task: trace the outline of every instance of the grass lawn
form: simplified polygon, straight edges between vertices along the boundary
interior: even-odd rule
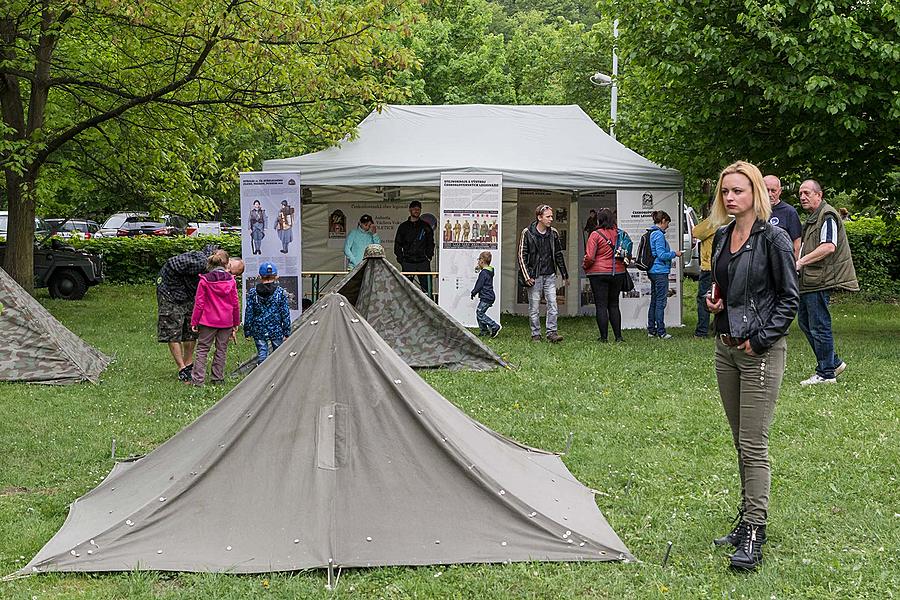
[[[773,481],[765,564],[755,576],[729,573],[726,550],[714,549],[710,539],[727,531],[738,501],[739,482],[730,433],[719,402],[713,371],[713,340],[693,340],[692,283],[686,283],[686,328],[672,329],[673,341],[649,340],[642,331],[625,331],[626,344],[598,345],[593,318],[561,319],[562,345],[531,344],[525,318],[503,316],[503,334],[489,343],[519,368],[487,373],[433,371],[420,374],[446,397],[485,424],[526,444],[560,452],[570,431],[575,439],[564,463],[585,484],[603,492],[596,499],[611,525],[642,564],[558,563],[358,569],[343,573],[336,592],[324,591],[325,571],[250,576],[144,573],[105,575],[43,575],[0,584],[0,598],[296,598],[301,597],[428,598],[900,598],[900,306],[842,303],[832,307],[838,351],[849,366],[837,385],[802,388],[798,383],[814,371],[813,353],[795,325],[789,338],[788,366],[771,434]],[[115,437],[119,456],[145,454],[187,425],[223,395],[228,388],[194,389],[178,383],[165,346],[155,342],[155,295],[152,287],[103,285],[75,303],[40,299],[65,325],[116,359],[98,385],[52,386],[0,384],[0,575],[22,567],[63,524],[69,503],[95,486],[111,468],[110,443]],[[253,353],[252,343],[243,340],[229,358],[230,367]],[[667,568],[660,565],[668,541],[674,542]]]

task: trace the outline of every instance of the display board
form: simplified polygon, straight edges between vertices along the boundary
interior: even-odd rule
[[[300,176],[296,173],[249,172],[240,174],[240,184],[242,235],[242,253],[245,264],[245,271],[243,276],[244,304],[246,307],[246,292],[257,283],[259,266],[264,262],[270,262],[277,266],[279,277],[278,282],[288,293],[292,319],[300,315],[301,307],[302,242],[301,237],[301,195]]]
[[[471,299],[470,295],[479,274],[476,269],[478,258],[482,251],[491,251],[496,299],[487,314],[499,323],[501,300],[500,287],[501,275],[501,256],[500,247],[501,231],[502,175],[497,173],[442,173],[440,193],[440,217],[435,233],[439,248],[439,305],[466,327],[476,327],[475,311],[479,298]]]
[[[329,202],[328,207],[327,236],[327,247],[342,253],[348,233],[358,226],[360,217],[366,213],[372,217],[377,227],[377,233],[386,252],[387,257],[399,267],[393,252],[394,242],[396,231],[400,224],[409,218],[408,204],[413,200],[419,200],[424,205],[420,218],[429,224],[437,234],[437,217],[432,211],[435,207],[426,203],[423,198],[411,197],[409,199],[399,202],[376,203],[372,202]]]
[[[642,190],[618,190],[617,195],[617,219],[618,227],[625,230],[631,238],[636,252],[642,235],[653,225],[652,211],[662,210],[668,213],[673,220],[665,234],[672,251],[682,248],[679,225],[681,221],[681,204],[680,191]],[[623,328],[646,328],[651,291],[650,281],[647,274],[632,267],[629,271],[635,283],[635,288],[620,299]],[[666,326],[681,326],[681,259],[676,257],[673,261],[669,277],[668,299],[665,314]]]

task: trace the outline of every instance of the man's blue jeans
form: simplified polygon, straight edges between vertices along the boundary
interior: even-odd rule
[[[698,282],[698,290],[696,299],[697,305],[697,324],[694,335],[698,337],[706,337],[709,332],[709,324],[710,314],[706,306],[706,294],[710,291],[712,280],[711,271],[701,270]]]
[[[663,337],[666,333],[664,319],[664,315],[667,302],[668,284],[668,273],[661,273],[659,274],[648,274],[651,284],[651,298],[648,313],[648,334]]]
[[[811,346],[817,361],[816,373],[821,377],[828,379],[835,378],[834,369],[842,362],[835,352],[831,318],[828,306],[830,300],[828,291],[801,293],[798,315],[798,325],[805,335]]]
[[[491,317],[486,314],[486,312],[493,304],[482,301],[479,301],[476,311],[476,319],[482,334],[492,334],[499,326]]]
[[[268,340],[264,338],[253,338],[256,345],[258,356],[258,364],[263,362],[267,358],[270,353],[269,346],[271,343],[271,351],[273,352],[284,342],[284,338],[279,338]]]

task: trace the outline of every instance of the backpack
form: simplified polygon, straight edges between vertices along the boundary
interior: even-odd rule
[[[634,265],[638,270],[647,271],[651,268],[654,262],[654,256],[652,250],[650,239],[651,231],[649,230],[641,236],[638,246],[637,253],[635,258]]]
[[[630,265],[633,259],[632,250],[633,252],[633,243],[630,237],[625,230],[619,229],[614,251],[615,253],[615,257],[622,259],[626,266]]]

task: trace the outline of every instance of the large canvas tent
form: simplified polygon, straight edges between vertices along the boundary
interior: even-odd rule
[[[374,245],[367,247],[364,259],[330,290],[343,295],[403,360],[410,366],[416,368],[437,368],[487,370],[506,365],[504,360],[438,305],[384,258],[384,251],[381,246]],[[239,367],[238,372],[247,373],[255,367],[257,359],[255,355]],[[293,323],[294,331],[310,317],[307,311]]]
[[[49,313],[43,306],[12,279],[4,270],[0,269],[0,339],[4,340],[0,346],[0,381],[16,381],[49,384],[65,384],[87,381],[95,382],[111,360],[70,331]]]
[[[332,293],[312,311],[312,317],[276,352],[200,418],[144,458],[119,465],[100,485],[73,503],[61,529],[19,573],[59,571],[116,571],[137,569],[245,573],[294,570],[332,565],[350,567],[545,560],[632,560],[632,556],[598,510],[593,492],[575,479],[557,455],[519,445],[476,422],[440,395],[399,358],[344,297]]]
[[[364,118],[354,138],[345,140],[338,146],[300,156],[264,161],[265,172],[298,172],[304,189],[303,226],[303,264],[306,271],[341,270],[344,256],[328,237],[328,218],[337,209],[356,216],[393,203],[404,205],[414,198],[423,202],[423,212],[437,212],[441,173],[489,172],[503,174],[503,194],[501,250],[503,259],[495,286],[501,289],[500,310],[524,314],[525,309],[517,297],[515,261],[516,243],[524,219],[537,203],[548,201],[559,209],[564,197],[565,209],[575,216],[580,202],[591,193],[636,194],[651,190],[665,192],[678,199],[671,206],[680,205],[683,179],[679,172],[653,163],[609,136],[577,105],[551,106],[455,105],[429,106],[388,105]],[[568,297],[578,296],[576,268],[581,261],[578,243],[569,243],[566,258],[572,276]],[[572,241],[579,239],[581,229],[576,217],[564,224],[558,219],[556,225]],[[578,314],[578,303],[571,301],[560,306],[561,314]],[[551,192],[553,199],[535,200],[534,192]],[[681,237],[681,219],[676,218],[672,232]],[[349,218],[348,227],[356,226],[353,218]],[[525,212],[516,210],[521,202]]]

